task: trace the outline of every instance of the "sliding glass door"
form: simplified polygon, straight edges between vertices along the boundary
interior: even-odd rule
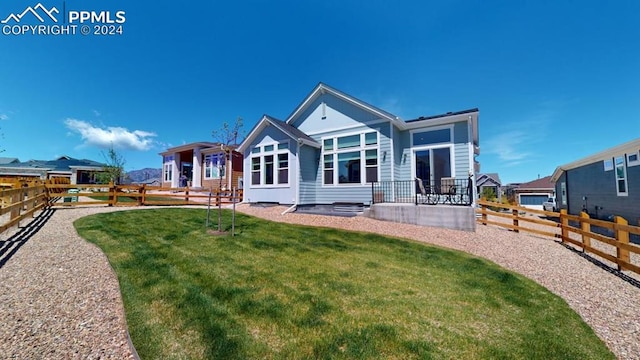
[[[451,147],[443,147],[441,148],[433,148],[421,150],[414,150],[415,168],[415,177],[421,179],[425,187],[439,186],[443,177],[452,177]]]

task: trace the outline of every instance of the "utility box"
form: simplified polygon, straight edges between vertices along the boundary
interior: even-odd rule
[[[70,196],[64,197],[63,201],[66,202],[76,202],[78,201],[78,197],[77,195],[75,196]],[[69,189],[68,192],[70,194],[78,194],[80,190],[76,189]]]

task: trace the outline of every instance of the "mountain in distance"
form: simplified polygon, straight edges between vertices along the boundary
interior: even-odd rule
[[[140,182],[148,180],[157,179],[161,179],[162,173],[162,168],[146,168],[138,170],[133,170],[126,173],[131,182]]]

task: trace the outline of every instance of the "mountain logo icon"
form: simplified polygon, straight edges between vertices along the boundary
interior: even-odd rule
[[[36,19],[43,23],[45,22],[46,17],[50,18],[53,22],[57,23],[58,21],[54,14],[59,14],[59,10],[55,7],[53,7],[49,10],[41,3],[39,3],[33,7],[29,6],[23,12],[19,14],[12,13],[5,19],[1,21],[2,24],[6,24],[12,21],[16,23],[20,23],[23,18],[28,14],[32,14]]]

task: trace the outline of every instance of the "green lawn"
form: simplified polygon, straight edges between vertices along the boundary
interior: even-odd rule
[[[206,210],[166,208],[98,214],[78,220],[75,225],[81,235],[104,250],[118,275],[125,305],[127,320],[133,342],[142,359],[615,359],[604,344],[564,301],[530,280],[501,268],[490,262],[461,253],[404,240],[369,234],[275,223],[237,214],[237,236],[211,236],[205,230]],[[224,212],[223,223],[230,227],[230,213]]]

